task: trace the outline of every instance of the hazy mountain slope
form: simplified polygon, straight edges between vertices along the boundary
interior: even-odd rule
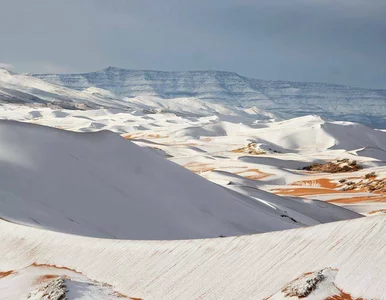
[[[250,107],[255,106],[284,118],[300,116],[310,114],[316,114],[328,119],[354,121],[369,125],[373,127],[386,128],[385,118],[386,114],[386,92],[381,90],[371,90],[330,84],[259,80],[247,78],[231,72],[211,71],[170,72],[154,71],[129,70],[110,67],[101,71],[79,74],[35,74],[34,76],[56,84],[79,90],[83,90],[93,86],[116,93],[121,96],[131,97],[140,96],[151,96],[169,99],[183,97],[192,97],[214,102],[226,102],[236,106]]]
[[[70,109],[108,108],[121,109],[126,111],[134,109],[140,110],[144,110],[148,113],[161,112],[168,112],[191,116],[200,115],[224,115],[230,118],[237,117],[248,118],[252,120],[274,118],[275,116],[255,107],[246,111],[242,108],[233,106],[226,103],[212,103],[194,98],[175,98],[165,102],[163,98],[149,96],[133,98],[129,99],[104,89],[98,88],[93,86],[82,90],[77,90],[26,75],[11,72],[4,69],[0,69],[0,103],[5,103],[26,104],[48,106],[55,106],[59,108]]]
[[[39,283],[36,279],[52,274],[52,268],[57,269],[56,273],[63,273],[73,280],[77,277],[85,277],[105,284],[105,289],[109,285],[122,294],[139,299],[270,299],[294,299],[386,299],[386,216],[378,216],[320,225],[306,228],[269,233],[236,237],[198,240],[168,241],[127,241],[90,238],[51,232],[9,223],[0,220],[0,253],[6,253],[0,257],[0,270],[4,272],[0,282],[2,296],[18,293],[20,297],[14,297],[9,299],[22,299],[30,290],[17,279],[33,268],[40,270],[34,277],[30,276],[27,282],[30,286]],[[305,274],[314,275],[322,270],[326,276],[311,289],[309,297],[287,297],[278,295],[289,285]],[[112,297],[100,298],[95,295],[90,299],[116,299]]]
[[[69,108],[73,109],[77,108],[95,107],[124,108],[128,106],[127,103],[120,101],[119,102],[105,94],[101,95],[87,91],[80,91],[47,82],[38,78],[11,72],[4,69],[0,69],[0,103],[7,103],[46,104],[44,105],[51,104],[57,105],[63,108]]]

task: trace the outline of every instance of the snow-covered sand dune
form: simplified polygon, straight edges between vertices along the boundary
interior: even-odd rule
[[[63,273],[74,280],[78,277],[88,278],[90,282],[105,283],[122,294],[132,297],[146,299],[263,299],[276,295],[270,299],[300,299],[296,297],[284,297],[281,292],[291,283],[306,273],[315,272],[312,276],[316,279],[318,271],[322,271],[324,277],[314,288],[306,299],[386,299],[386,216],[377,216],[347,221],[325,224],[307,228],[246,236],[199,240],[165,241],[135,241],[107,240],[69,235],[26,227],[6,222],[0,220],[0,254],[0,268],[2,272],[13,271],[14,273],[6,273],[0,282],[2,296],[6,299],[21,299],[30,291],[39,286],[31,275],[23,277],[24,273],[31,274],[31,267],[36,266],[36,277],[40,278],[45,275]],[[75,275],[66,270],[60,269],[53,273],[51,269],[56,267],[69,269],[81,274]],[[343,292],[347,297],[327,298]],[[307,285],[300,280],[295,286]],[[13,294],[13,297],[7,298],[7,294]],[[26,290],[18,289],[22,285]]]
[[[378,202],[377,204],[364,206],[356,200],[357,204],[348,206],[359,213],[368,213],[386,208],[379,200],[379,194],[357,190],[349,194],[341,191],[344,187],[339,181],[344,179],[348,182],[355,178],[364,178],[367,173],[375,172],[380,181],[386,176],[386,132],[370,128],[359,124],[347,122],[328,122],[316,116],[307,116],[279,122],[273,122],[269,120],[255,120],[253,114],[249,114],[245,117],[240,114],[231,120],[222,115],[202,117],[198,116],[178,115],[171,113],[147,113],[139,108],[131,111],[113,109],[85,110],[61,110],[48,108],[14,105],[2,105],[0,109],[0,118],[40,124],[73,131],[90,132],[109,130],[120,134],[141,146],[151,148],[153,152],[189,169],[216,183],[230,189],[237,183],[243,191],[243,195],[247,194],[254,198],[254,187],[271,192],[279,193],[297,189],[292,196],[299,196],[298,188],[307,189],[307,193],[300,193],[308,199],[319,199],[325,201],[343,198],[365,197],[366,202]],[[364,166],[363,170],[353,173],[334,174],[307,172],[299,170],[315,162],[333,161],[339,159],[356,160]],[[343,204],[338,201],[333,203],[347,207],[348,202]],[[329,187],[321,185],[322,182],[328,183]],[[330,220],[337,220],[335,216]]]
[[[0,157],[0,214],[1,218],[17,223],[71,233],[99,237],[138,239],[173,239],[227,236],[287,229],[345,219],[359,217],[354,213],[329,204],[321,208],[315,203],[303,203],[303,208],[301,201],[285,200],[273,195],[271,205],[269,194],[254,197],[261,201],[236,192],[230,192],[171,162],[113,133],[106,131],[91,133],[77,133],[46,127],[10,121],[0,121],[0,140],[1,144]],[[315,217],[311,218],[306,213],[313,205]]]
[[[298,227],[299,226],[277,214],[269,215],[261,211],[253,202],[249,203],[231,195],[223,189],[151,152],[147,149],[141,148],[111,132],[104,132],[81,134],[39,126],[7,121],[1,121],[0,126],[1,152],[0,213],[1,217],[10,221],[61,231],[94,236],[137,239],[169,239],[225,236]]]

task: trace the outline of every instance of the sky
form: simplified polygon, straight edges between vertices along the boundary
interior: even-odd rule
[[[386,89],[386,0],[193,0],[67,0],[63,1],[43,0],[0,0],[0,66],[18,72],[41,73],[75,73],[93,71],[111,66],[132,69],[147,69],[171,71],[202,70],[218,70],[233,71],[248,77],[261,79],[335,83],[361,87]]]

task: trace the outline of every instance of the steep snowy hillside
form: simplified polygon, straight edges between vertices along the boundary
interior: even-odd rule
[[[212,102],[228,103],[233,106],[250,107],[254,106],[283,118],[287,118],[311,114],[319,115],[327,119],[353,121],[362,123],[377,128],[386,128],[386,92],[381,90],[371,90],[331,84],[257,80],[244,77],[232,72],[208,71],[170,72],[131,70],[110,67],[100,71],[81,74],[38,74],[32,75],[46,81],[78,90],[83,90],[91,87],[95,87],[112,92],[123,97],[150,96],[167,99],[180,98],[194,98]]]
[[[76,133],[35,125],[6,121],[0,121],[0,158],[1,162],[0,175],[0,217],[11,222],[71,233],[100,237],[136,239],[176,239],[226,236],[287,229],[333,221],[359,217],[360,215],[330,204],[320,207],[318,202],[304,202],[297,200],[285,200],[280,197],[264,193],[254,198],[245,196],[240,193],[228,191],[175,164],[108,131],[93,133]],[[311,209],[312,217],[307,215]]]

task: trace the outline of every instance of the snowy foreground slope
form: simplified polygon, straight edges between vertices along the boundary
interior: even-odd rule
[[[281,197],[262,192],[262,201],[234,192],[230,192],[155,154],[128,141],[113,133],[106,131],[94,133],[76,133],[46,127],[8,121],[0,121],[1,162],[0,175],[0,217],[8,221],[70,233],[100,237],[139,239],[173,239],[227,236],[286,229],[357,217],[357,214],[330,204],[321,206],[316,202],[306,202],[288,199],[287,204]],[[306,214],[310,210],[314,212],[312,217]]]
[[[2,299],[25,299],[30,291],[34,291],[57,276],[65,278],[69,291],[73,292],[83,285],[84,293],[92,299],[116,299],[113,293],[107,291],[118,291],[122,298],[151,299],[298,299],[302,297],[285,297],[286,292],[293,291],[298,292],[311,285],[300,278],[305,275],[313,279],[322,278],[315,285],[306,299],[386,299],[386,216],[378,216],[326,224],[300,229],[237,237],[197,240],[165,241],[139,241],[107,240],[69,235],[36,229],[0,221],[0,253],[6,253],[0,257],[0,267],[3,275],[0,281]],[[102,292],[107,296],[97,298]]]
[[[192,98],[208,102],[213,102],[225,104],[232,106],[251,107],[255,106],[262,110],[272,113],[284,119],[311,114],[315,114],[331,120],[341,120],[359,122],[375,128],[386,128],[385,118],[386,114],[386,90],[371,90],[330,84],[259,80],[247,78],[232,72],[210,71],[170,72],[133,70],[129,70],[110,67],[101,71],[79,74],[37,74],[32,76],[63,86],[80,91],[95,87],[122,97],[150,96],[163,99]]]

